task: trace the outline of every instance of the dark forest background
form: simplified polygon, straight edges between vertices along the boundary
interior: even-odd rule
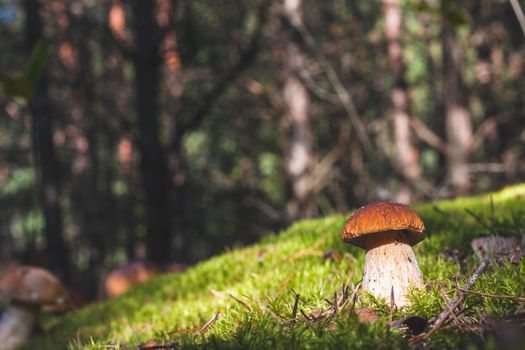
[[[175,263],[191,264],[231,247],[247,244],[303,218],[343,213],[373,200],[388,199],[406,203],[486,191],[525,180],[525,20],[518,1],[388,0],[379,1],[221,0],[23,0],[0,0],[0,254],[2,269],[14,262],[47,266],[69,284],[91,298],[97,296],[100,279],[114,266],[139,258],[160,265]]]

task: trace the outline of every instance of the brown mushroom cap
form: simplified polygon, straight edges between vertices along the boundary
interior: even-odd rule
[[[407,205],[385,201],[381,201],[359,208],[347,219],[342,231],[342,239],[349,243],[365,249],[367,248],[367,240],[375,234],[387,231],[395,231],[404,230],[406,238],[409,244],[413,245],[424,239],[424,233],[425,227],[423,222],[417,214]]]
[[[22,303],[50,307],[52,311],[57,311],[65,307],[67,300],[67,292],[58,279],[48,271],[42,268],[29,266],[20,266],[12,269],[0,278],[0,294],[14,301]]]
[[[139,283],[142,283],[156,276],[160,272],[157,267],[150,263],[141,260],[137,261],[133,261],[120,266],[109,273],[104,282],[107,296],[111,298],[118,296],[125,293],[133,286]]]

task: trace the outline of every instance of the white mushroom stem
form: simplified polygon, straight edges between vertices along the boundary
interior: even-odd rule
[[[378,298],[380,298],[390,303],[392,292],[393,290],[394,302],[397,307],[408,305],[407,294],[410,288],[422,288],[424,284],[422,275],[420,271],[413,251],[411,247],[407,242],[402,231],[389,231],[372,236],[368,238],[363,279],[363,289]]]
[[[19,305],[9,304],[4,310],[0,323],[0,350],[13,350],[26,342],[32,329],[36,316],[36,309],[32,306]]]

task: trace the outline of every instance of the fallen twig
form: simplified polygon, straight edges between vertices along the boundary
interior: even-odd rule
[[[321,320],[328,320],[334,317],[349,304],[351,304],[351,312],[354,307],[360,285],[358,283],[349,296],[348,291],[349,285],[343,285],[341,293],[335,292],[333,296],[333,301],[326,298],[324,299],[329,306],[326,308],[313,310],[307,313],[302,309],[298,309],[299,295],[294,291],[293,291],[296,297],[294,306],[294,310],[292,319],[287,321],[288,325],[293,326],[299,321],[315,322]],[[301,312],[302,316],[298,318],[297,311]]]
[[[291,282],[295,276],[296,274],[296,272],[292,272],[280,285],[276,294],[276,298],[278,298],[285,290]]]
[[[305,319],[309,321],[311,320],[310,316],[309,316],[305,313],[303,309],[300,309],[301,314],[303,315]]]
[[[438,214],[442,216],[442,220],[447,221],[450,223],[457,223],[462,216],[458,215],[458,213],[457,212],[447,211],[442,209],[436,205],[432,205],[432,210]]]
[[[337,314],[339,310],[338,301],[338,296],[337,292],[334,292],[334,298],[333,311],[333,315]],[[342,298],[344,298],[344,293],[342,293]],[[342,299],[343,301],[343,302],[347,300]]]
[[[494,231],[493,230],[493,228],[485,221],[484,217],[480,214],[478,214],[467,208],[464,208],[465,212],[473,218],[482,226],[490,232]]]
[[[351,311],[352,313],[355,308],[355,304],[357,300],[358,294],[361,287],[361,283],[358,283],[355,287],[352,293],[346,300],[351,303],[350,313]],[[346,304],[346,303],[340,308],[342,309]]]
[[[220,311],[216,311],[208,321],[203,326],[197,333],[197,334],[201,335],[207,332],[208,329],[215,323],[218,318],[220,314]]]
[[[318,249],[319,247],[325,243],[326,237],[321,237],[321,238],[311,245],[295,253],[289,257],[290,261],[293,261],[301,257],[306,256],[312,255],[317,256],[323,256],[323,252]]]
[[[395,299],[393,287],[392,285],[391,290],[390,300],[389,311],[389,322],[392,322],[393,320],[393,312],[395,305]]]
[[[446,307],[439,315],[434,323],[433,327],[428,332],[424,333],[419,336],[412,338],[412,341],[417,341],[427,339],[436,331],[442,327],[447,319],[460,304],[463,300],[466,294],[465,290],[469,290],[477,280],[488,264],[489,260],[484,260],[478,267],[469,279],[465,284],[459,291],[455,298],[448,303]]]
[[[252,312],[252,310],[250,306],[238,298],[236,297],[232,294],[228,294],[229,296],[243,306],[249,311]]]
[[[216,311],[212,316],[203,326],[199,327],[195,327],[177,330],[169,332],[167,333],[170,334],[180,334],[195,333],[199,335],[204,334],[209,328],[217,319],[220,314],[220,311]]]
[[[138,350],[171,350],[180,349],[180,344],[177,342],[172,342],[174,343],[170,343],[159,345],[139,345],[137,349]]]
[[[471,294],[489,298],[506,299],[510,299],[514,301],[521,302],[525,302],[525,297],[509,295],[499,294],[488,293],[470,290],[463,288],[461,289],[457,288],[457,290],[467,294]]]
[[[168,334],[185,334],[198,332],[201,328],[199,327],[191,327],[193,328],[188,328],[176,330],[168,332]]]
[[[293,292],[295,295],[295,300],[292,313],[292,322],[295,322],[297,314],[298,307],[300,295],[294,291]]]
[[[464,310],[466,309],[460,309],[462,310],[458,310],[457,314],[455,313],[451,313],[451,316],[455,322],[455,324],[459,324],[462,322],[457,318],[466,311]],[[439,288],[441,296],[443,299],[447,304],[450,303],[451,300],[450,299],[447,295],[443,288],[443,286],[439,286]],[[460,289],[456,287],[456,291]]]

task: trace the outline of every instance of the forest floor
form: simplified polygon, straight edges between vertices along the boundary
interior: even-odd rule
[[[481,273],[478,267],[483,264],[470,246],[473,239],[486,236],[515,236],[523,243],[525,239],[525,185],[516,185],[492,194],[414,205],[427,227],[427,238],[413,247],[425,280],[426,289],[411,293],[411,306],[399,310],[365,295],[359,290],[365,251],[341,242],[340,231],[347,215],[298,222],[283,232],[267,237],[257,244],[232,250],[203,262],[182,273],[164,275],[134,289],[120,298],[94,304],[64,316],[44,318],[40,321],[44,331],[32,339],[26,349],[194,349],[336,349],[340,348],[359,349],[397,348],[438,349],[446,348],[517,349],[525,344],[525,259],[501,256],[491,261]],[[447,311],[447,306],[458,294],[462,294],[455,307]],[[466,292],[460,292],[469,279],[476,279]],[[440,325],[436,320],[441,313],[448,316]]]

